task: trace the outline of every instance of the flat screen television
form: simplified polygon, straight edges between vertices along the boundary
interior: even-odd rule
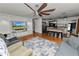
[[[12,21],[12,29],[15,30],[22,30],[26,29],[26,22],[18,21]]]

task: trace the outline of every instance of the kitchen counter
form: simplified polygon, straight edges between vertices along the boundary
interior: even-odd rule
[[[64,33],[65,28],[59,28],[47,27],[47,31],[57,32]]]

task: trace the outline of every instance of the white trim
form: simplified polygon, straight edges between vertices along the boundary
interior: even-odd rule
[[[76,25],[75,34],[78,34],[76,33],[77,29],[78,19],[77,18]]]

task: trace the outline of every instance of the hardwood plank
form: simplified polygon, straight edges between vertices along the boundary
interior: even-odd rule
[[[35,33],[32,34],[21,37],[20,36],[20,40],[24,41],[27,40],[31,39],[31,38],[39,36],[40,37],[48,40],[53,41],[57,43],[59,43],[63,41],[61,38],[58,38],[50,36],[47,34]]]

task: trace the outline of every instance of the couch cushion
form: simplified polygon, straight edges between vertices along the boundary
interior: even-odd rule
[[[79,48],[77,48],[78,56],[79,54]]]
[[[9,54],[12,56],[23,56],[32,55],[32,50],[30,49],[25,48],[27,47],[22,46],[22,42],[18,42],[9,46],[8,47]]]
[[[56,54],[56,56],[76,56],[74,55],[78,56],[77,50],[68,45],[66,42],[62,42],[59,49]]]
[[[67,42],[70,46],[76,49],[79,47],[79,37],[71,36]]]
[[[13,56],[27,56],[32,55],[32,49],[28,49],[22,46],[18,48],[12,52],[10,52],[10,55]]]
[[[8,47],[9,52],[12,52],[18,48],[22,46],[22,42],[18,42],[9,46]]]

